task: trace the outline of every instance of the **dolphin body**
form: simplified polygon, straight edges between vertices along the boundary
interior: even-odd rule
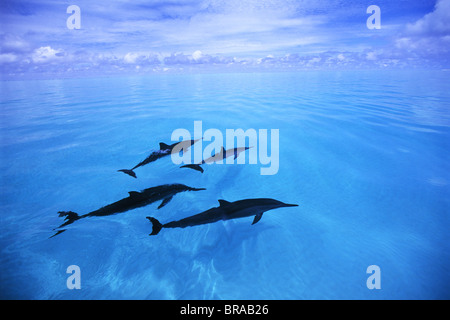
[[[106,216],[124,212],[141,207],[146,206],[159,200],[162,200],[161,204],[158,206],[158,210],[163,207],[178,193],[186,191],[194,191],[207,190],[203,188],[194,188],[181,184],[168,184],[145,189],[140,192],[133,191],[129,192],[129,196],[111,204],[107,205],[89,213],[80,216],[76,213],[71,211],[58,211],[60,217],[66,217],[65,222],[58,227],[59,228],[65,227],[77,220],[88,217],[99,216]],[[54,236],[61,233],[66,230],[59,230]]]
[[[205,170],[200,166],[203,164],[208,164],[223,160],[229,157],[234,156],[234,160],[238,157],[240,153],[251,148],[252,147],[241,147],[225,150],[222,145],[222,148],[219,154],[215,154],[214,156],[208,158],[197,164],[189,164],[181,166],[180,168],[190,168],[201,172],[202,174]]]
[[[187,151],[190,147],[200,139],[195,140],[187,140],[175,143],[171,145],[166,144],[161,142],[160,144],[160,149],[151,153],[150,155],[131,169],[121,169],[117,172],[123,172],[135,178],[137,178],[136,174],[135,174],[134,170],[149,163],[153,162],[170,154],[175,150],[175,152],[179,152],[185,150]]]
[[[215,207],[198,214],[179,220],[170,222],[162,225],[158,220],[152,217],[146,217],[152,224],[152,231],[150,235],[157,235],[162,228],[182,228],[205,224],[213,223],[222,220],[229,220],[251,216],[255,216],[253,220],[252,225],[258,222],[261,218],[263,213],[270,210],[277,208],[299,206],[296,204],[286,204],[275,199],[263,198],[259,198],[255,199],[246,199],[233,202],[229,202],[225,200],[218,200],[220,205],[219,207]]]

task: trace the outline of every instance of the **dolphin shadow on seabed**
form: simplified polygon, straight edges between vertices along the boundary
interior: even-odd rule
[[[65,217],[65,222],[53,230],[62,228],[76,221],[86,217],[103,216],[107,216],[128,211],[134,209],[146,206],[159,200],[163,200],[157,209],[164,207],[177,193],[188,191],[196,191],[207,190],[204,188],[194,188],[181,184],[167,184],[164,185],[148,188],[141,191],[140,192],[134,191],[129,192],[129,196],[118,201],[107,205],[89,213],[82,215],[78,215],[77,213],[70,211],[59,211],[59,217]],[[67,230],[68,229],[63,229],[57,231],[51,238]]]

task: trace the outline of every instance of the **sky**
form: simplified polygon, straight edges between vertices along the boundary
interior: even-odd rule
[[[261,71],[268,70],[425,68],[450,69],[450,0],[228,0],[112,0],[108,1],[62,0],[0,0],[0,67],[2,78],[41,75],[68,77],[95,74],[210,71]],[[380,10],[380,29],[367,28],[373,12],[366,12],[370,5],[376,5]],[[80,9],[79,28],[69,28],[66,21],[73,22],[73,11],[66,12],[70,5],[76,5]]]

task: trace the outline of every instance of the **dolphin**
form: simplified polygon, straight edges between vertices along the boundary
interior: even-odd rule
[[[83,215],[78,215],[77,213],[70,211],[58,211],[60,217],[65,217],[65,222],[55,229],[64,227],[72,223],[77,220],[88,217],[101,216],[106,216],[124,212],[151,204],[159,200],[162,200],[161,204],[158,206],[158,210],[163,207],[178,193],[186,191],[196,191],[207,190],[204,188],[194,188],[181,184],[168,184],[145,189],[139,192],[133,191],[129,192],[129,196],[120,200]],[[66,230],[59,230],[53,237]]]
[[[258,222],[261,218],[264,212],[278,208],[299,206],[296,204],[287,204],[274,199],[266,198],[258,198],[254,199],[246,199],[233,202],[229,202],[225,200],[218,200],[220,205],[195,215],[179,220],[170,222],[162,225],[158,220],[152,217],[146,217],[152,224],[152,231],[150,235],[157,235],[162,228],[182,228],[205,224],[213,223],[222,220],[227,220],[246,217],[250,216],[254,216],[252,225]]]
[[[219,161],[223,160],[229,157],[234,156],[234,160],[238,157],[240,153],[253,147],[239,147],[231,149],[225,150],[222,145],[222,148],[218,155],[216,154],[197,164],[189,164],[181,166],[180,168],[190,168],[201,172],[202,174],[205,170],[200,166],[203,164],[210,164]]]
[[[131,169],[121,169],[117,172],[123,172],[137,179],[137,177],[134,171],[137,168],[145,165],[149,163],[153,162],[170,154],[173,152],[180,152],[186,151],[195,143],[201,139],[195,140],[187,140],[175,143],[171,145],[166,144],[161,142],[160,144],[160,149],[151,153],[147,158],[140,162]]]

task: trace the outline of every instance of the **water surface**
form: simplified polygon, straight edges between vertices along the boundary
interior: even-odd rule
[[[0,159],[1,173],[0,298],[24,299],[437,299],[450,298],[449,281],[450,95],[449,72],[396,72],[369,71],[365,72],[307,72],[291,73],[167,75],[136,77],[1,82]],[[279,173],[271,176],[260,176],[260,165],[213,165],[206,168],[205,173],[179,168],[165,158],[136,170],[137,180],[115,170],[133,166],[164,142],[169,143],[172,131],[183,127],[193,132],[194,121],[201,121],[205,129],[280,129]],[[249,218],[182,229],[164,229],[158,236],[148,237],[152,227],[144,217],[151,215],[165,222],[195,214],[218,205],[217,199],[233,200],[266,197],[300,205],[295,208],[283,208],[266,213],[255,226]],[[51,239],[52,229],[63,222],[56,212],[70,210],[84,214],[125,197],[128,193],[167,183],[182,183],[192,187],[204,187],[206,191],[180,193],[163,209],[157,210],[158,203],[114,216],[84,219],[76,222],[65,232]],[[68,290],[66,268],[74,264],[81,268],[81,290]],[[377,264],[381,271],[381,290],[368,290],[366,268]]]

